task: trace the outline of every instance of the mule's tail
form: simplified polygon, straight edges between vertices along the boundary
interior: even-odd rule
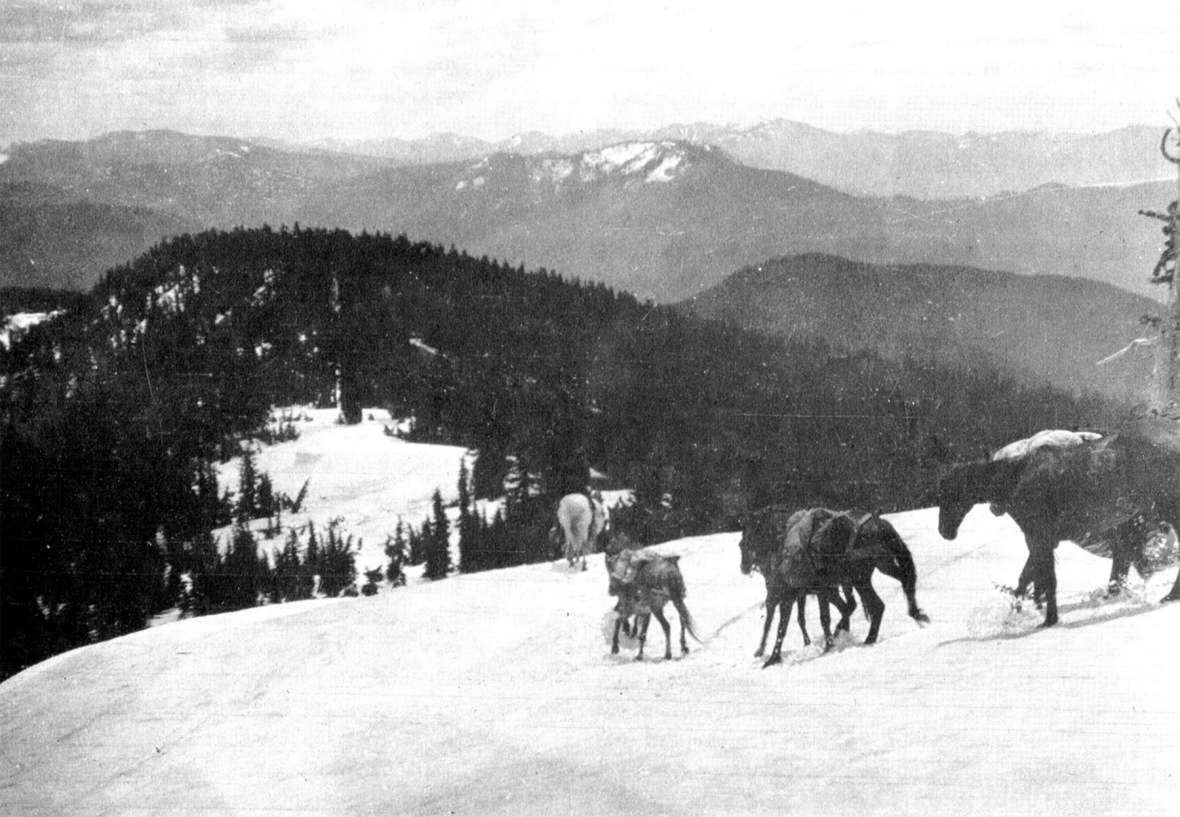
[[[695,630],[695,623],[684,601],[683,596],[674,596],[671,601],[675,607],[687,633],[700,645],[704,643]]]

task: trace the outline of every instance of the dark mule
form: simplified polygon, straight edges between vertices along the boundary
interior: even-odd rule
[[[636,618],[634,629],[640,645],[635,660],[642,660],[646,637],[651,617],[655,616],[665,634],[665,659],[671,659],[670,625],[663,612],[664,606],[670,601],[677,611],[681,623],[680,642],[682,655],[689,652],[685,633],[700,641],[695,632],[692,618],[684,601],[686,590],[677,555],[666,556],[648,548],[637,551],[627,549],[614,553],[608,553],[605,560],[610,579],[610,593],[619,597],[616,606],[617,617],[612,644],[612,655],[619,652],[618,637],[628,618],[634,614]]]
[[[763,657],[768,635],[783,593],[783,588],[775,571],[762,569],[770,558],[769,553],[775,540],[775,531],[785,532],[792,516],[800,512],[790,506],[777,505],[764,508],[753,514],[743,527],[741,572],[747,576],[754,568],[763,574],[766,590],[764,623],[761,640],[754,657]],[[851,593],[851,587],[842,587],[844,602],[837,607],[841,612],[841,620],[836,629],[846,629],[852,612],[856,609],[856,603]],[[810,645],[811,641],[806,625],[805,608],[807,592],[799,593],[796,603],[796,618],[805,646]],[[830,599],[820,596],[820,618],[825,636],[830,637]]]
[[[779,626],[775,645],[765,666],[781,662],[781,649],[792,605],[809,592],[819,596],[826,645],[831,645],[831,636],[825,603],[840,609],[842,618],[837,629],[847,629],[851,606],[840,599],[836,588],[848,585],[858,591],[870,621],[870,631],[865,643],[876,642],[885,605],[870,583],[875,568],[900,580],[907,597],[909,614],[921,623],[929,620],[916,604],[916,571],[910,551],[891,524],[876,514],[839,513],[822,508],[790,513],[780,505],[755,512],[740,541],[743,574],[756,567],[766,576],[768,594],[766,620],[757,656],[762,653],[776,605],[779,610]]]
[[[965,515],[978,502],[1000,503],[1023,532],[1030,553],[1015,590],[1022,596],[1031,582],[1045,602],[1044,627],[1053,626],[1058,621],[1054,551],[1059,541],[1068,540],[1081,544],[1105,543],[1098,553],[1108,546],[1113,558],[1111,584],[1116,587],[1121,584],[1132,561],[1141,564],[1145,539],[1132,522],[1138,517],[1180,526],[1180,448],[1175,449],[1132,433],[1121,433],[1068,449],[1045,448],[1032,453],[1022,461],[979,461],[956,466],[941,480],[939,488],[939,533],[944,539],[953,540]],[[1163,602],[1180,598],[1180,574],[1175,584]]]

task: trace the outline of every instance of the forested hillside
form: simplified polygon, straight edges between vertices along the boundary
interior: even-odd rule
[[[1094,390],[1131,403],[1146,399],[1153,359],[1150,353],[1130,355],[1099,366],[1099,362],[1150,332],[1143,322],[1149,317],[1159,319],[1160,303],[1101,282],[1057,276],[1029,276],[971,268],[936,265],[871,265],[821,253],[771,259],[739,271],[715,287],[685,302],[686,307],[705,317],[728,321],[749,329],[790,337],[821,337],[837,348],[853,350],[870,349],[888,359],[916,358],[934,361],[941,365],[985,370],[1000,368],[1029,383],[1047,383],[1073,391]]]
[[[131,264],[108,271],[84,305],[30,329],[3,357],[3,611],[6,672],[61,648],[137,629],[152,612],[173,603],[164,570],[195,556],[228,513],[210,465],[264,426],[270,405],[339,403],[344,422],[356,421],[367,404],[413,418],[413,438],[476,448],[475,491],[498,495],[511,468],[517,497],[529,507],[503,542],[513,554],[483,565],[552,556],[542,541],[555,495],[584,486],[589,465],[636,491],[637,505],[621,521],[645,541],[735,527],[745,509],[772,501],[897,509],[927,505],[940,465],[1047,426],[1105,426],[1116,421],[1119,406],[1046,388],[1030,389],[994,372],[943,369],[926,361],[889,362],[869,352],[846,352],[815,341],[778,339],[699,318],[543,270],[530,272],[406,238],[298,228],[188,234],[160,244]]]

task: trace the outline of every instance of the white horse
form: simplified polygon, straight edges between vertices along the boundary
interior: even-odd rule
[[[601,501],[581,493],[573,493],[562,497],[557,506],[556,515],[563,539],[563,552],[571,567],[581,557],[581,570],[586,570],[586,553],[597,551],[597,540],[609,525],[609,514]]]

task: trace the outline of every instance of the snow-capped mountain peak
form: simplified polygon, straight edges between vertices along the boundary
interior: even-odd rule
[[[501,174],[507,172],[522,172],[533,186],[557,190],[572,185],[587,185],[610,181],[620,182],[626,185],[668,183],[681,178],[704,156],[717,151],[712,146],[699,146],[676,140],[641,141],[621,142],[597,149],[571,154],[548,154],[527,157],[511,153],[493,154],[467,167],[455,184],[455,191],[476,191],[486,187]]]

